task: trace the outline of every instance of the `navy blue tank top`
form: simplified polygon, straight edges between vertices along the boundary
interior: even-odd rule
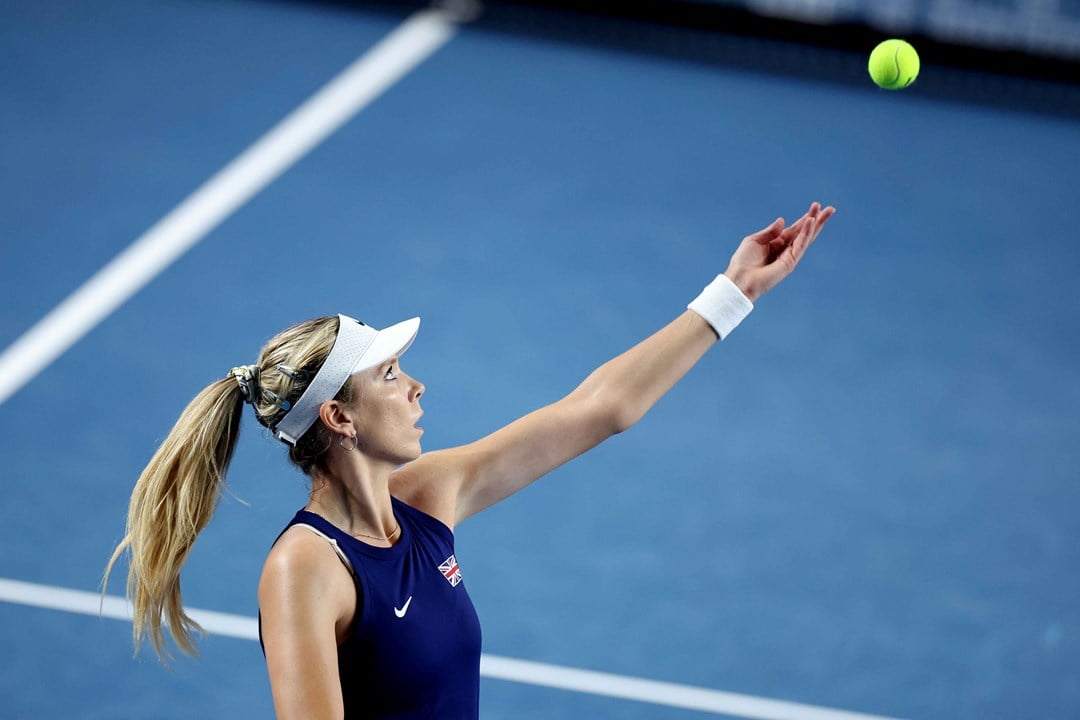
[[[340,530],[320,516],[301,509],[285,528],[300,524],[309,525],[333,541],[351,567],[358,598],[354,621],[346,640],[337,649],[346,720],[370,719],[419,720],[428,718],[478,720],[481,631],[477,613],[467,593],[455,555],[453,533],[445,524],[393,497],[393,511],[402,529],[397,544],[388,548],[373,547]]]

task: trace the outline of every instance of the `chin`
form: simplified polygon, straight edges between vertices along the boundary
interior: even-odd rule
[[[423,451],[419,442],[416,442],[411,448],[402,452],[402,456],[401,465],[415,460],[420,457]]]

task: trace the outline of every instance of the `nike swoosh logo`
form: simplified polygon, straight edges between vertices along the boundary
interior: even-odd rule
[[[408,610],[412,600],[412,596],[410,596],[405,603],[403,607],[399,609],[395,606],[394,610],[396,617],[400,618],[404,617]]]

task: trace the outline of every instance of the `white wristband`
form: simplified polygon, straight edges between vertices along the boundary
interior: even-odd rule
[[[721,273],[688,305],[688,309],[694,311],[709,323],[723,341],[753,309],[753,304],[731,280]]]

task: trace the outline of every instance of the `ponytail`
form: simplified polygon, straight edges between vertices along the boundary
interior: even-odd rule
[[[192,548],[197,536],[209,523],[225,484],[225,475],[235,447],[243,404],[243,399],[236,379],[230,376],[207,387],[187,407],[138,479],[131,497],[125,535],[110,558],[103,579],[103,593],[115,563],[127,549],[131,552],[126,592],[133,605],[133,630],[136,653],[148,635],[155,652],[166,663],[170,655],[165,641],[164,622],[180,650],[190,655],[197,653],[192,633],[203,629],[183,611],[180,584],[180,571]]]
[[[103,595],[112,569],[126,549],[131,552],[126,593],[133,604],[133,629],[136,652],[147,635],[158,657],[167,662],[170,656],[163,625],[168,629],[179,649],[190,655],[197,654],[192,633],[203,629],[183,611],[179,574],[199,534],[210,521],[225,484],[225,475],[235,447],[244,401],[252,405],[259,423],[272,430],[305,390],[333,348],[339,324],[338,316],[311,319],[280,332],[264,346],[255,365],[233,368],[230,376],[207,387],[189,404],[138,479],[131,497],[125,535],[109,559],[103,578]],[[324,424],[317,421],[289,450],[289,459],[308,475],[323,468],[333,439]],[[351,385],[346,383],[335,399],[352,402]]]

